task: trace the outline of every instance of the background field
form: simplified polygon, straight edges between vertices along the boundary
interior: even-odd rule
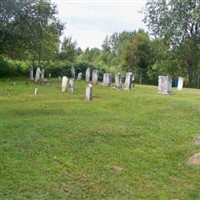
[[[93,87],[94,97],[92,101],[85,101],[85,82],[76,82],[75,94],[62,93],[59,79],[51,79],[48,86],[43,86],[30,82],[26,85],[26,79],[10,80],[1,79],[0,86],[1,90],[0,95],[1,117],[0,129],[1,135],[1,187],[0,196],[4,199],[14,199],[19,200],[30,199],[120,199],[200,199],[200,167],[188,165],[188,158],[194,154],[200,152],[200,148],[194,145],[194,141],[200,134],[200,90],[194,89],[185,89],[178,91],[173,87],[173,95],[161,95],[157,93],[157,87],[153,86],[137,85],[130,91],[119,91],[110,87],[105,87],[100,84]],[[34,87],[38,88],[38,95],[34,96]],[[16,82],[15,87],[12,82]]]

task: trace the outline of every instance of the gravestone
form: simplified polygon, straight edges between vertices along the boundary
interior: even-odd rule
[[[85,80],[87,84],[88,83],[90,82],[90,70],[89,66],[86,70]]]
[[[115,76],[115,86],[117,89],[121,89],[122,87],[121,74],[122,73],[117,73]]]
[[[178,79],[178,83],[177,90],[182,90],[183,88],[184,78],[183,77],[179,77]]]
[[[35,96],[36,94],[37,96],[38,88],[35,88],[34,92]]]
[[[69,83],[69,91],[72,95],[74,92],[75,83],[74,78],[70,78]]]
[[[112,82],[112,74],[106,73],[104,73],[103,78],[103,85],[108,86],[110,86]]]
[[[92,100],[92,85],[90,84],[89,83],[86,87],[86,99],[88,100]]]
[[[58,76],[58,79],[61,80],[62,80],[61,76]]]
[[[125,86],[125,90],[131,91],[129,90],[131,90],[132,78],[133,75],[132,72],[128,72],[126,73]]]
[[[166,76],[158,76],[158,93],[163,94],[172,94],[172,88],[171,90],[172,84],[172,79],[170,75]]]
[[[41,81],[43,82],[44,81],[44,77],[45,71],[43,68],[41,71]]]
[[[40,78],[41,72],[39,67],[37,67],[36,72],[35,78],[35,82],[39,82],[40,80]]]
[[[81,71],[78,75],[77,80],[81,80],[82,79],[82,75]]]
[[[73,65],[71,68],[71,77],[75,79],[75,69]]]
[[[93,70],[92,73],[92,80],[93,84],[98,85],[98,83],[99,71],[97,70]]]
[[[65,76],[63,76],[62,81],[62,86],[61,84],[62,90],[62,92],[65,92],[67,88],[68,78]]]
[[[51,73],[49,73],[49,78],[51,78]]]
[[[30,80],[34,80],[33,71],[33,67],[30,67],[29,70],[29,78]]]

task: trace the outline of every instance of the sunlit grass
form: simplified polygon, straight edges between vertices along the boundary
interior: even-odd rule
[[[189,165],[187,161],[190,156],[200,151],[200,148],[194,145],[194,141],[200,134],[200,90],[192,89],[185,89],[178,91],[173,87],[173,95],[162,95],[157,93],[157,87],[153,86],[136,85],[131,92],[121,91],[100,85],[93,87],[94,97],[92,101],[85,101],[85,81],[76,82],[75,94],[62,93],[60,80],[54,79],[49,80],[49,86],[41,86],[29,81],[27,86],[26,79],[14,80],[1,80],[1,91],[0,95],[1,111],[1,199],[115,199],[200,199],[200,167]],[[37,86],[39,95],[34,96],[34,90]]]

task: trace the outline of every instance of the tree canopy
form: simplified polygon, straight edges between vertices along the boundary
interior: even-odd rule
[[[156,38],[160,39],[169,47],[166,49],[166,53],[175,55],[177,56],[170,56],[172,62],[174,63],[174,59],[179,58],[179,63],[182,59],[185,63],[189,80],[189,86],[192,86],[195,72],[199,71],[200,59],[200,50],[199,46],[200,42],[200,0],[161,0],[163,1],[155,0],[147,0],[146,7],[144,11],[145,15],[144,21],[147,25],[152,35]],[[181,69],[175,66],[173,66],[178,70]]]
[[[58,46],[59,38],[64,28],[64,26],[57,17],[57,10],[55,5],[48,0],[1,0],[0,3],[0,53],[8,56],[14,59],[35,59],[39,60],[44,59],[47,57],[52,57],[56,52]]]

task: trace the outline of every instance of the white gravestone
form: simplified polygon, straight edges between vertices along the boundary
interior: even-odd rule
[[[68,78],[65,76],[63,76],[62,81],[62,86],[61,84],[62,90],[62,92],[65,92],[67,88]]]
[[[41,72],[39,67],[37,67],[36,72],[35,78],[35,82],[38,82],[40,79]]]
[[[132,80],[133,75],[132,72],[128,72],[126,73],[125,86],[125,90],[129,90],[130,92],[131,88]]]
[[[73,65],[71,68],[71,77],[74,78],[75,78],[75,69]]]
[[[82,75],[81,71],[78,75],[77,80],[81,80],[82,79]]]
[[[112,74],[106,73],[104,73],[103,78],[103,85],[108,86],[110,86],[112,82]]]
[[[49,78],[51,78],[51,73],[49,73]]]
[[[85,79],[86,83],[89,83],[90,81],[90,68],[87,68],[86,71]]]
[[[72,95],[74,92],[75,83],[74,78],[70,78],[69,83],[69,91]]]
[[[44,81],[44,77],[45,71],[43,68],[41,71],[41,80]]]
[[[171,90],[172,84],[172,80],[171,76],[167,75],[169,76],[158,76],[158,93],[165,94],[172,94],[172,88]]]
[[[183,77],[179,77],[178,79],[178,83],[177,90],[182,90],[183,88],[184,78]]]
[[[86,87],[86,99],[88,100],[92,100],[92,85],[90,84],[89,83]]]
[[[34,92],[35,96],[36,94],[37,96],[38,88],[35,88]]]
[[[117,73],[115,76],[115,86],[117,89],[121,89],[122,87],[121,74],[122,73]]]
[[[34,80],[33,73],[33,67],[30,67],[29,72],[29,76],[30,80]]]
[[[97,70],[93,70],[92,75],[92,80],[93,84],[98,85],[98,83],[99,71]]]

